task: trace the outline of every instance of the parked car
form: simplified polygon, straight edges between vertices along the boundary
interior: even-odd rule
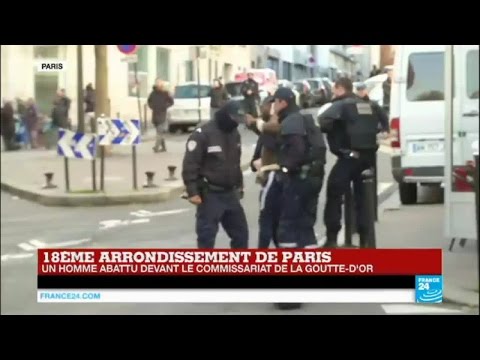
[[[202,122],[208,121],[210,118],[210,98],[209,94],[212,86],[208,84],[200,84],[200,86],[195,82],[189,82],[175,87],[173,96],[174,98],[174,105],[168,109],[168,125],[169,131],[173,133],[180,129],[184,132],[187,132],[189,128],[199,125]],[[200,108],[199,105],[199,94],[200,96]]]
[[[309,108],[314,106],[315,104],[313,95],[311,89],[310,84],[305,80],[301,80],[293,82],[294,88],[295,90],[299,92],[299,102],[301,107],[305,108]]]
[[[320,105],[320,106],[328,102],[326,86],[324,85],[324,81],[320,78],[307,78],[309,79],[305,79],[309,84],[313,95],[314,105]]]
[[[327,102],[331,101],[333,97],[333,93],[334,83],[327,77],[323,77],[322,80],[325,87],[326,91]]]

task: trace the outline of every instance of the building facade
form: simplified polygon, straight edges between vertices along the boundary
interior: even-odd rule
[[[138,58],[137,67],[139,87],[135,81],[134,65],[123,61],[124,55],[120,53],[115,45],[109,45],[108,50],[108,73],[110,108],[112,114],[120,113],[121,116],[127,118],[138,117],[137,92],[143,105],[145,103],[156,78],[160,78],[168,82],[171,88],[177,84],[198,79],[204,83],[211,83],[214,78],[222,77],[224,81],[232,80],[237,72],[241,72],[251,66],[249,45],[212,45],[204,46],[206,56],[199,60],[195,59],[194,45],[141,45],[137,53]],[[73,124],[77,124],[77,45],[1,45],[1,91],[3,99],[26,98],[35,98],[42,114],[50,115],[53,101],[57,89],[64,88],[72,101],[70,117]],[[95,57],[93,45],[83,45],[83,85],[90,83],[95,84]],[[65,60],[66,70],[59,72],[38,72],[36,65],[39,60]]]

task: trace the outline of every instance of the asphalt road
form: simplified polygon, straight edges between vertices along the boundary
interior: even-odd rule
[[[155,205],[133,205],[109,207],[79,208],[56,208],[46,207],[17,198],[1,192],[1,240],[2,263],[1,286],[2,314],[245,314],[286,313],[275,310],[268,304],[37,304],[36,299],[36,249],[42,247],[91,247],[114,248],[192,248],[196,247],[194,227],[194,208],[184,200],[178,199]],[[419,312],[410,308],[394,309],[378,304],[309,304],[300,310],[287,313],[295,314],[378,314]],[[246,190],[243,202],[250,228],[250,245],[256,247],[258,228],[258,186],[254,182],[254,175],[245,173]],[[379,182],[391,182],[389,154],[378,153]],[[324,231],[321,219],[325,202],[325,191],[322,190],[319,205],[319,220],[317,226],[317,232],[321,238]],[[229,247],[229,240],[221,229],[217,238],[217,247]],[[242,130],[244,144],[254,145],[256,138],[254,134]],[[173,141],[185,141],[187,135],[175,135]],[[334,159],[329,155],[327,169],[333,165]],[[446,310],[445,314],[456,313],[457,309],[452,313]]]

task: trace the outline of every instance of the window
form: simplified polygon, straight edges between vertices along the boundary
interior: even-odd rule
[[[467,77],[466,81],[467,87],[467,96],[471,99],[479,99],[479,50],[472,50],[467,53],[467,63],[466,67],[467,73]]]
[[[39,46],[34,46],[34,58],[37,59],[56,59],[60,57],[59,54],[59,46],[55,45],[41,45]]]
[[[166,81],[170,81],[170,50],[165,48],[157,47],[156,50],[156,77]]]
[[[53,106],[53,102],[55,98],[58,87],[59,78],[58,73],[52,72],[53,73],[45,72],[40,73],[36,73],[34,80],[34,95],[38,108],[41,113],[50,117]]]
[[[255,69],[255,61],[251,61],[250,67],[253,69],[254,67]]]
[[[185,85],[181,86],[177,86],[175,89],[174,98],[179,99],[186,99],[197,98],[199,94],[198,95],[198,91],[200,87],[200,97],[208,97],[210,92],[211,88],[210,86],[206,86],[190,85]]]
[[[287,62],[283,62],[282,67],[282,75],[283,79],[291,80],[292,78],[292,68],[291,63]]]
[[[408,67],[407,86],[407,99],[410,101],[439,101],[444,100],[444,54],[439,52],[437,53],[418,53],[410,55]]]
[[[272,57],[268,57],[267,60],[267,68],[269,68],[273,70],[278,74],[279,72],[279,63],[278,59]]]
[[[185,63],[185,82],[194,81],[194,66],[193,61],[189,60],[188,59]]]
[[[135,96],[139,95],[142,99],[148,97],[149,90],[148,77],[148,46],[140,46],[137,52],[137,59],[138,59],[136,64],[132,63],[128,63],[128,90],[129,96]],[[135,65],[137,68],[137,78],[135,78]]]

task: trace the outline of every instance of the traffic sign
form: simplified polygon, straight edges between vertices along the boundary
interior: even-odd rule
[[[96,150],[96,136],[92,134],[77,133],[69,130],[63,129],[59,129],[59,138],[57,144],[57,151],[58,155],[69,158],[86,159],[91,160],[95,158]]]
[[[140,120],[127,120],[103,118],[99,118],[97,121],[98,125],[99,145],[135,145],[140,143]]]
[[[124,54],[128,55],[133,54],[137,52],[139,46],[137,45],[117,45],[118,50]]]

